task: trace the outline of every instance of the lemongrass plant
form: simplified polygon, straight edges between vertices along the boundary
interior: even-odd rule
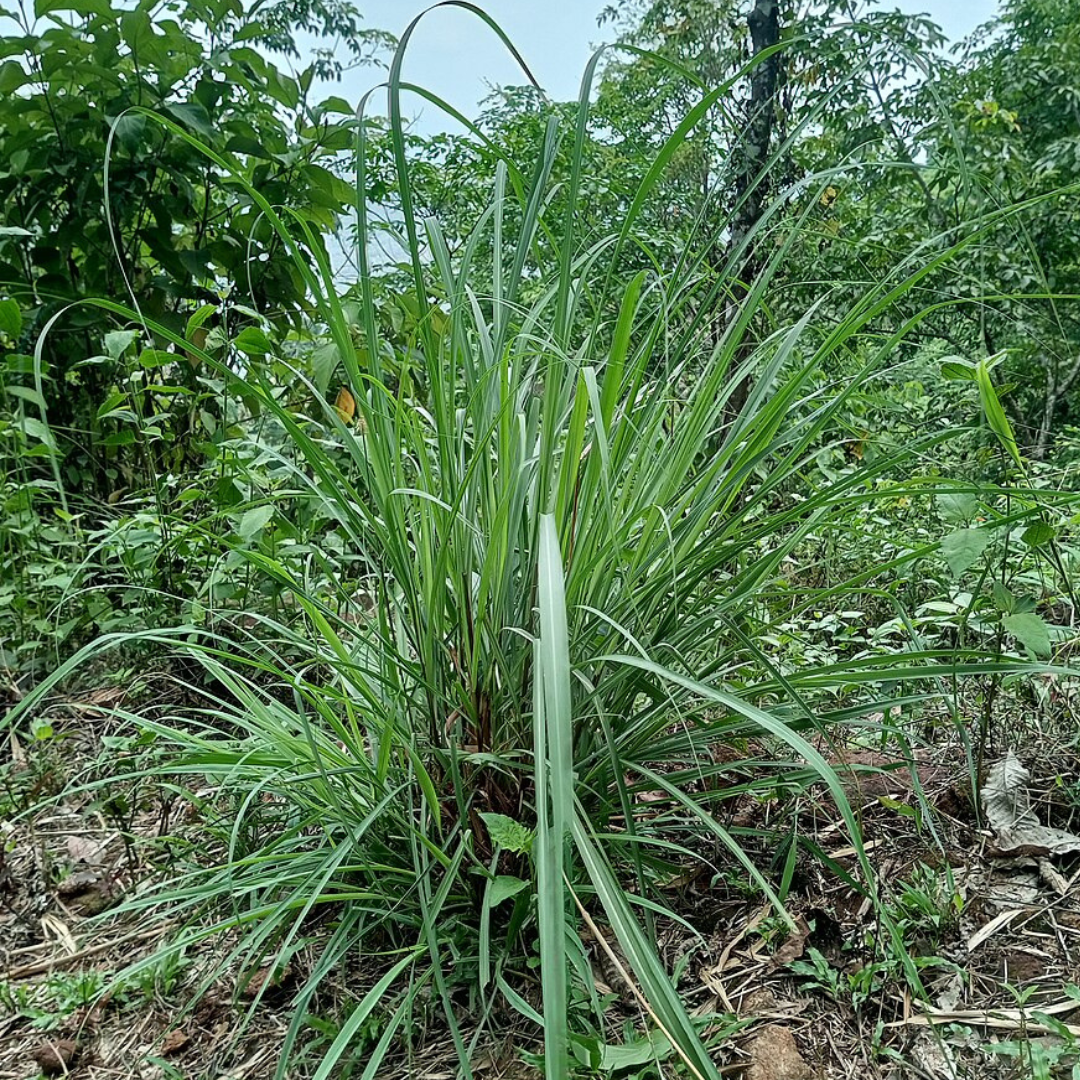
[[[825,323],[815,310],[765,334],[767,286],[800,237],[798,215],[777,203],[750,238],[770,254],[731,324],[715,332],[737,250],[719,276],[691,253],[671,272],[619,273],[645,201],[674,154],[728,86],[711,88],[662,150],[617,235],[584,243],[574,213],[593,64],[583,86],[576,134],[549,125],[532,175],[500,161],[487,208],[462,252],[451,254],[435,220],[419,221],[412,206],[401,109],[401,64],[411,27],[390,70],[390,121],[419,331],[416,354],[422,375],[405,394],[387,375],[368,259],[369,208],[358,198],[361,325],[352,326],[324,252],[302,218],[287,219],[236,175],[296,263],[343,365],[360,417],[351,425],[309,385],[315,418],[285,406],[270,373],[254,364],[242,376],[289,438],[280,462],[292,471],[298,498],[318,507],[362,564],[374,611],[359,623],[341,618],[284,563],[253,548],[243,557],[295,597],[302,624],[270,621],[242,648],[223,624],[197,644],[157,635],[200,659],[223,693],[198,715],[128,719],[158,736],[161,775],[200,777],[211,859],[129,897],[128,911],[166,907],[189,923],[167,949],[231,930],[219,962],[249,974],[269,957],[288,957],[319,928],[320,955],[302,980],[277,1073],[284,1076],[317,992],[332,971],[374,971],[315,1075],[321,1080],[374,1028],[362,1076],[372,1078],[436,1001],[466,1077],[481,1034],[511,1007],[543,1027],[547,1076],[568,1077],[574,1033],[567,986],[585,959],[575,931],[580,909],[602,918],[618,941],[646,1023],[695,1078],[719,1073],[650,942],[651,918],[666,910],[652,868],[691,852],[702,835],[742,869],[783,914],[782,891],[712,813],[717,746],[755,732],[786,748],[830,788],[868,884],[873,874],[838,775],[808,737],[829,690],[865,684],[864,713],[882,710],[874,685],[903,684],[912,696],[933,692],[956,665],[914,641],[905,654],[780,674],[753,640],[754,605],[803,538],[874,494],[871,481],[932,450],[945,432],[833,483],[799,481],[848,397],[890,363],[909,326],[880,335],[880,318],[979,231],[900,261],[891,277],[854,297],[843,317]],[[546,218],[555,148],[564,136],[576,139],[563,220]],[[238,384],[241,376],[193,343],[117,304],[100,302]],[[843,386],[822,389],[819,372],[856,356],[863,368]],[[638,822],[635,788],[664,792],[666,812]],[[152,117],[228,173],[231,165],[170,120]],[[366,191],[367,145],[360,117],[356,190]],[[69,663],[19,706],[20,715],[73,667]],[[490,278],[477,280],[481,244],[493,250]],[[740,379],[750,384],[737,417],[727,407]],[[511,202],[520,218],[512,245],[503,226]],[[894,571],[925,555],[929,547],[896,559]],[[538,948],[539,982],[527,963]]]

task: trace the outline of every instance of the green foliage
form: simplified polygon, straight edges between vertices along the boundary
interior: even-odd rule
[[[316,236],[333,230],[353,198],[352,188],[333,173],[340,154],[352,145],[352,119],[308,99],[314,76],[327,73],[323,58],[295,78],[282,74],[255,45],[295,54],[293,35],[300,29],[351,30],[350,51],[364,56],[386,36],[357,30],[357,13],[341,0],[262,5],[249,15],[233,0],[193,0],[158,18],[144,4],[133,11],[101,4],[20,9],[0,43],[5,60],[0,68],[0,156],[7,164],[0,186],[0,347],[3,351],[2,382],[16,424],[26,437],[27,450],[50,447],[36,417],[48,406],[50,431],[63,460],[65,483],[103,498],[132,483],[135,472],[151,487],[157,474],[183,469],[201,458],[198,435],[213,435],[201,418],[213,397],[191,355],[168,351],[164,339],[146,337],[139,352],[118,342],[107,314],[84,306],[63,316],[61,329],[45,338],[34,361],[28,354],[50,318],[81,297],[131,295],[142,313],[178,333],[198,309],[201,343],[219,356],[230,337],[263,332],[253,320],[267,319],[280,333],[300,323],[308,304],[302,275],[281,253],[283,243],[236,180],[241,177],[277,206],[295,211]],[[158,110],[212,145],[223,164],[212,162],[176,133],[148,123],[140,108]]]
[[[107,160],[116,234],[137,304],[129,306],[92,200],[79,205],[57,157],[0,192],[38,183],[53,216],[0,235],[3,250],[44,252],[11,267],[11,302],[0,306],[0,332],[15,343],[3,423],[5,663],[25,673],[48,651],[64,658],[14,708],[5,722],[28,727],[38,703],[81,664],[118,646],[163,650],[183,662],[188,702],[125,718],[142,741],[125,779],[167,782],[199,817],[202,841],[125,901],[125,913],[168,910],[181,930],[124,976],[130,986],[170,978],[199,942],[219,937],[218,970],[281,966],[315,935],[321,949],[298,985],[278,1075],[290,1067],[329,975],[363,974],[363,994],[319,1028],[318,1080],[353,1058],[373,1077],[396,1046],[439,1024],[466,1071],[483,1029],[515,1011],[542,1037],[547,1075],[672,1063],[701,1079],[717,1068],[654,945],[654,917],[672,913],[661,883],[684,871],[708,837],[725,864],[789,926],[790,865],[758,865],[724,823],[726,748],[761,739],[775,761],[748,789],[762,797],[823,782],[854,845],[859,880],[873,898],[873,871],[841,779],[818,748],[833,728],[909,741],[899,718],[943,700],[965,742],[957,685],[1069,669],[1045,663],[1071,632],[1051,615],[1072,597],[1076,493],[1027,455],[990,350],[969,327],[950,341],[954,277],[966,290],[984,245],[1058,200],[1051,191],[1022,206],[977,205],[956,231],[941,208],[968,180],[920,127],[919,93],[899,88],[933,29],[895,16],[852,24],[827,41],[790,37],[788,127],[760,180],[779,195],[746,238],[762,254],[753,280],[736,282],[737,256],[721,250],[738,212],[728,161],[745,119],[721,109],[748,77],[740,34],[715,42],[719,8],[646,4],[623,59],[603,69],[596,104],[550,105],[530,91],[503,91],[464,140],[413,137],[401,119],[403,41],[390,70],[390,118],[355,121],[337,104],[308,106],[309,76],[288,80],[247,45],[294,24],[232,12],[203,43],[196,7],[170,23],[95,7],[41,40],[41,49],[121,44],[113,77],[60,64],[64,85],[28,68],[13,110],[49,150],[49,99],[91,112],[78,153]],[[862,970],[843,975],[812,952],[804,973],[859,1008],[891,980],[921,986],[910,934],[941,930],[952,898],[925,875],[879,908],[881,931]],[[608,1037],[577,927],[604,921],[644,1002],[641,1027]],[[327,240],[352,193],[331,167],[356,137],[356,281],[343,287]],[[401,263],[379,262],[375,242],[395,234]],[[81,420],[55,394],[61,385],[80,389]],[[655,87],[663,106],[645,123],[643,87]],[[84,786],[110,799],[116,772]],[[978,479],[945,479],[960,460]]]

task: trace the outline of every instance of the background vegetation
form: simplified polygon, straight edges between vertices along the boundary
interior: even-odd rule
[[[1000,717],[1039,702],[1046,676],[1068,683],[1074,640],[1080,402],[1078,4],[1017,0],[951,55],[929,20],[837,3],[628,0],[605,11],[617,42],[592,60],[578,102],[551,102],[536,85],[499,88],[461,136],[425,135],[406,124],[400,66],[412,27],[395,43],[346,3],[113,5],[107,0],[36,0],[0,25],[0,673],[11,705],[4,725],[46,760],[58,741],[46,703],[88,672],[130,685],[110,739],[49,792],[8,779],[5,812],[24,821],[48,798],[127,799],[108,810],[128,846],[130,886],[109,917],[170,920],[165,944],[124,971],[124,986],[215,943],[189,1001],[233,970],[257,1007],[295,960],[294,1000],[277,1073],[388,1075],[444,1037],[458,1074],[470,1076],[486,1044],[515,1027],[550,1078],[665,1062],[689,1076],[717,1078],[716,1052],[738,1025],[720,1009],[691,1010],[657,944],[671,924],[703,941],[705,909],[672,899],[669,884],[692,868],[772,905],[778,935],[793,933],[801,867],[821,861],[877,913],[858,950],[868,974],[854,1001],[902,984],[920,997],[927,966],[914,937],[947,916],[953,893],[922,878],[902,903],[881,887],[840,767],[844,747],[873,748],[911,767],[926,744],[964,762],[970,813],[989,755],[1014,739]],[[343,52],[317,47],[299,76],[283,71],[300,34],[345,40],[349,62],[385,65],[390,107],[311,97],[316,80],[339,75]],[[810,790],[826,791],[855,859],[842,868],[791,808]],[[590,974],[590,932],[641,1006],[638,1021],[618,1029]],[[164,805],[189,807],[148,839],[136,822]],[[786,808],[771,819],[735,815],[743,800]],[[916,776],[911,813],[939,838]],[[476,33],[502,33],[477,9]]]

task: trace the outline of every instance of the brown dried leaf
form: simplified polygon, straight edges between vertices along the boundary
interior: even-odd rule
[[[1011,830],[1022,823],[1039,824],[1031,809],[1029,788],[1030,774],[1013,751],[1009,750],[1005,757],[990,767],[980,794],[987,821],[996,832]]]
[[[990,768],[980,794],[987,820],[995,832],[996,845],[991,854],[1001,857],[1062,855],[1080,851],[1080,837],[1064,830],[1043,826],[1032,808],[1029,788],[1030,774],[1011,749],[1005,757]]]
[[[167,1056],[178,1052],[184,1048],[190,1041],[190,1037],[183,1029],[173,1029],[166,1034],[161,1045],[161,1053]]]
[[[271,965],[263,966],[257,970],[240,990],[241,995],[247,998],[254,998],[264,991],[264,986],[267,991],[274,990],[282,986],[290,978],[292,971],[291,964],[286,964],[282,967]]]
[[[1048,858],[1044,857],[1038,860],[1038,865],[1041,878],[1056,894],[1063,897],[1067,895],[1069,890],[1069,883],[1054,867]]]
[[[804,916],[800,915],[797,920],[797,928],[773,954],[771,960],[774,968],[784,967],[803,955],[811,930]]]
[[[69,835],[66,839],[66,845],[69,857],[73,863],[83,863],[90,867],[103,865],[105,849],[108,841],[95,840],[85,836]]]
[[[67,1038],[47,1039],[33,1049],[31,1056],[45,1075],[58,1075],[66,1072],[77,1062],[79,1054],[79,1048],[75,1040]]]

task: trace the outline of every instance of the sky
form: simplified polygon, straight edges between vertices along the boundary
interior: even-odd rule
[[[404,64],[404,78],[434,91],[467,115],[473,115],[491,85],[521,84],[527,81],[494,33],[473,14],[459,8],[443,7],[432,11],[421,20],[411,40]],[[597,16],[611,0],[477,0],[514,42],[542,86],[556,100],[576,99],[585,66],[596,47],[612,37],[612,27],[597,25]],[[900,8],[909,13],[926,13],[941,26],[951,40],[958,40],[995,14],[996,0],[883,0],[881,9]],[[429,5],[422,0],[358,0],[368,26],[401,35],[411,20]],[[380,78],[379,72],[370,68],[348,73],[343,84],[327,90],[355,101]],[[418,117],[421,130],[455,130],[453,122],[445,123],[432,107],[416,105],[406,110]]]

